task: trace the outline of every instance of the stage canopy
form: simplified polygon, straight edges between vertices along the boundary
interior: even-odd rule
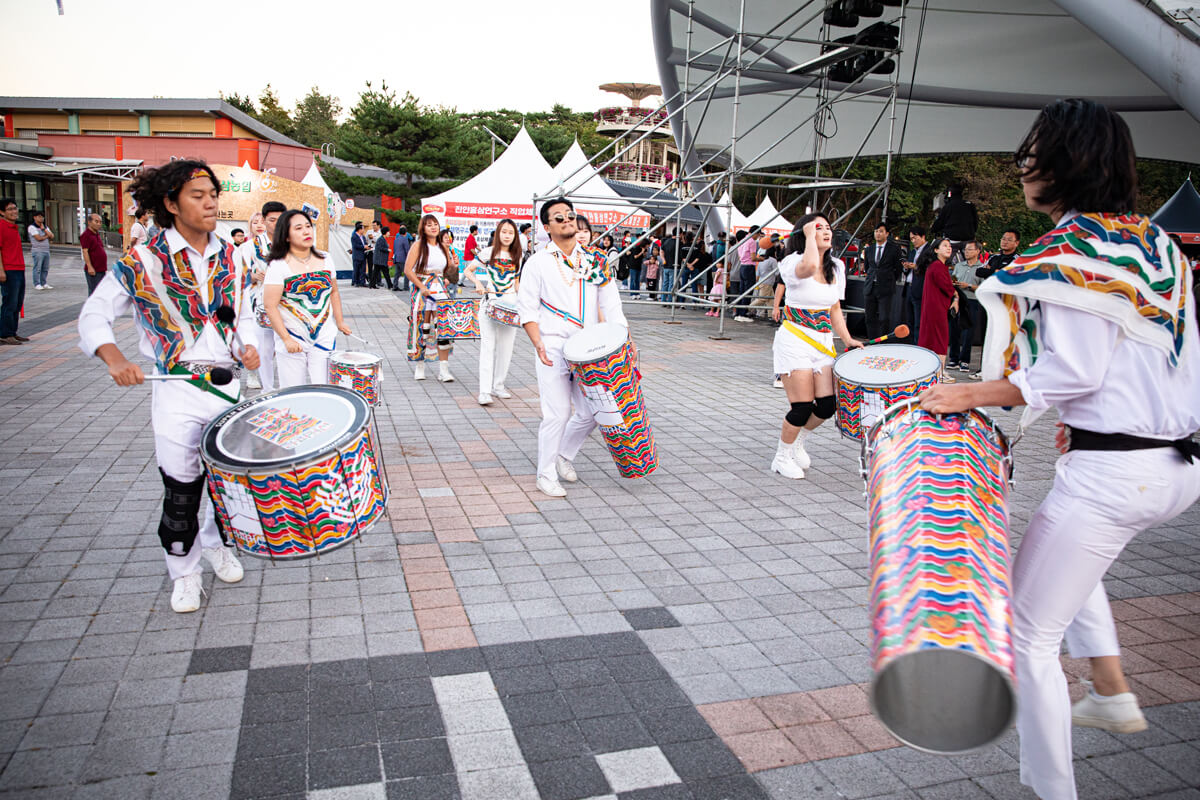
[[[900,82],[893,140],[897,151],[907,155],[958,152],[1013,153],[1041,106],[1060,97],[1089,97],[1120,111],[1133,131],[1139,156],[1195,162],[1200,134],[1200,49],[1196,34],[1144,0],[914,0],[906,5],[897,70]],[[691,104],[684,114],[701,160],[730,144],[734,109],[738,120],[735,164],[756,170],[814,159],[815,125],[803,122],[814,112],[820,72],[821,45],[770,37],[820,39],[824,1],[782,0],[649,0],[655,45],[666,106],[673,111],[682,105],[678,93],[686,78],[692,95],[712,86],[711,101]],[[824,158],[885,154],[889,148],[889,75],[870,75],[837,102],[821,133]],[[743,42],[740,104],[734,106],[735,76],[716,77],[737,58],[738,31]],[[832,28],[831,38],[850,35],[870,24],[895,19],[901,10],[889,2],[882,19],[863,19],[856,28]],[[674,114],[671,126],[682,151],[687,150],[682,118]],[[829,92],[835,95],[847,85],[830,81]]]
[[[539,151],[526,129],[522,127],[504,152],[485,170],[464,183],[438,195],[422,199],[422,212],[433,214],[456,229],[459,223],[477,223],[483,229],[491,230],[500,219],[511,218],[519,224],[533,216],[533,197],[556,183],[554,170]]]
[[[629,202],[611,187],[598,173],[592,165],[576,140],[554,168],[554,180],[543,189],[542,195],[566,194],[571,200],[577,211],[587,216],[595,234],[599,235],[602,229],[615,225],[625,228],[646,228],[651,222],[650,214]]]
[[[1200,244],[1200,196],[1189,177],[1175,194],[1153,215],[1152,219],[1170,233],[1177,234],[1185,244]]]
[[[748,216],[749,225],[758,225],[765,234],[778,234],[782,236],[789,235],[794,226],[780,215],[768,195],[763,200],[755,211]]]

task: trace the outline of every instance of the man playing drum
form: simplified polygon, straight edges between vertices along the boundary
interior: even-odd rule
[[[200,161],[180,160],[142,172],[129,189],[139,207],[150,210],[163,229],[145,245],[136,247],[112,268],[82,308],[78,324],[83,351],[104,361],[114,382],[125,387],[144,383],[143,368],[129,361],[116,344],[113,328],[116,319],[131,310],[139,331],[139,352],[156,363],[158,373],[193,374],[210,373],[214,367],[234,367],[238,336],[245,345],[237,352],[246,368],[258,369],[259,357],[255,348],[257,328],[247,296],[252,275],[231,245],[215,235],[220,186],[210,167]],[[211,503],[206,504],[203,526],[198,520],[205,480],[200,454],[200,438],[207,423],[239,401],[236,374],[234,382],[219,387],[206,379],[154,381],[150,411],[157,461],[165,488],[159,536],[166,553],[167,570],[174,583],[171,608],[180,613],[198,610],[202,590],[201,555],[211,564],[218,578],[230,584],[242,580],[243,569],[230,548],[224,546],[216,526]],[[217,312],[222,307],[233,309],[233,324],[227,324]]]
[[[589,253],[576,240],[575,214],[571,202],[562,197],[545,202],[538,214],[552,241],[529,257],[522,271],[518,295],[518,309],[521,321],[537,353],[536,367],[543,420],[539,426],[537,488],[547,496],[560,497],[566,494],[558,479],[575,483],[577,475],[572,462],[588,434],[597,426],[578,382],[573,382],[562,349],[567,338],[585,327],[604,321],[628,328],[618,292],[602,256]]]
[[[1016,154],[1028,207],[1049,214],[1057,227],[980,286],[976,294],[989,315],[981,384],[933,387],[922,395],[921,406],[934,413],[961,412],[976,406],[1027,406],[1028,421],[1053,405],[1061,418],[1056,444],[1065,454],[1057,463],[1053,486],[1029,524],[1013,566],[1013,622],[1018,693],[1021,778],[1043,800],[1073,800],[1076,796],[1071,747],[1071,722],[1125,733],[1145,729],[1145,722],[1121,670],[1117,633],[1101,578],[1128,543],[1143,530],[1168,523],[1200,498],[1200,446],[1190,438],[1200,425],[1200,353],[1189,274],[1183,256],[1158,225],[1133,213],[1137,194],[1134,147],[1126,122],[1106,108],[1088,100],[1070,99],[1045,106]],[[1072,709],[1058,653],[1065,635],[1072,656],[1091,658],[1093,689]]]

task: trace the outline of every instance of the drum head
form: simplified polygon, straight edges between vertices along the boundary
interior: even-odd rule
[[[599,323],[579,331],[568,338],[563,347],[563,355],[566,361],[577,364],[592,363],[619,351],[628,338],[628,329],[616,323]]]
[[[337,351],[330,354],[329,361],[354,367],[363,366],[371,366],[381,363],[381,357],[369,353],[357,351]]]
[[[848,351],[837,358],[833,367],[835,376],[849,383],[861,386],[892,386],[906,384],[926,378],[939,371],[940,361],[936,354],[925,348],[903,344],[881,344]]]
[[[496,297],[492,300],[493,305],[510,310],[515,312],[517,309],[517,300],[515,295],[503,295]]]
[[[206,462],[230,471],[259,473],[302,463],[316,456],[331,452],[357,435],[367,422],[371,410],[364,398],[356,392],[341,387],[308,385],[289,388],[256,397],[234,407],[209,424],[202,437],[202,453]]]

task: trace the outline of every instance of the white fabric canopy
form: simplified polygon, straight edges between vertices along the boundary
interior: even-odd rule
[[[585,214],[598,236],[601,228],[617,225],[628,228],[647,228],[651,221],[650,215],[627,201],[606,183],[592,165],[576,139],[554,169],[554,181],[542,191],[543,195],[563,193],[571,199],[577,210]]]
[[[543,193],[556,182],[554,170],[539,151],[523,126],[504,152],[485,170],[464,183],[438,195],[422,199],[422,212],[433,214],[443,220],[451,219],[477,222],[482,226],[489,221],[493,223],[507,217],[518,221],[531,219],[533,212],[532,200],[535,195]]]
[[[725,192],[718,201],[718,205],[712,209],[712,215],[718,218],[720,222],[734,232],[750,228],[752,224],[749,219],[737,209],[736,205],[732,205],[729,193]],[[731,209],[732,213],[731,217],[727,215],[727,206]]]
[[[784,236],[792,231],[793,225],[780,215],[779,215],[768,194],[763,200],[755,211],[749,215],[748,221],[751,226],[756,225],[760,227],[765,234],[777,234]]]

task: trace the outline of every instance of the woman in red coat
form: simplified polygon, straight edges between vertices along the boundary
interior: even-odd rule
[[[952,254],[952,244],[947,238],[937,240],[922,252],[916,266],[917,274],[924,278],[918,345],[929,349],[938,355],[942,366],[940,381],[946,383],[954,383],[956,379],[944,373],[949,344],[949,333],[948,314],[951,309],[957,311],[958,298],[949,271],[948,264]]]

